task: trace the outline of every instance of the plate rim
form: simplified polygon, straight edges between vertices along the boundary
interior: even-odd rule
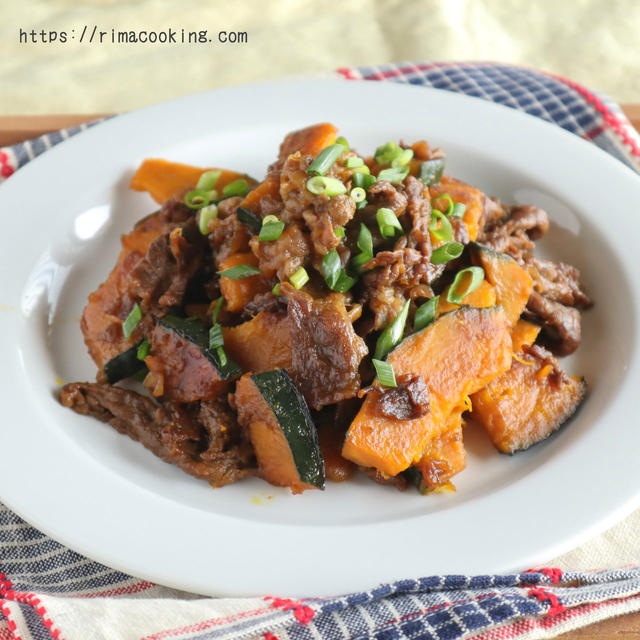
[[[535,128],[542,124],[542,131],[552,132],[554,137],[560,136],[571,146],[580,143],[576,148],[583,149],[588,156],[598,157],[596,164],[603,162],[614,174],[632,176],[636,186],[640,188],[640,178],[628,167],[592,143],[585,141],[553,124],[545,122],[535,117],[502,105],[489,102],[479,98],[426,87],[417,87],[400,83],[350,83],[343,80],[326,80],[291,80],[244,85],[192,95],[152,105],[105,121],[63,142],[35,159],[0,186],[0,205],[4,199],[12,199],[11,193],[32,181],[32,174],[37,178],[41,166],[46,167],[57,159],[74,152],[76,146],[80,148],[92,144],[93,137],[99,140],[120,130],[125,130],[129,122],[134,123],[146,118],[152,119],[155,114],[161,114],[168,110],[178,110],[211,96],[231,95],[240,94],[250,88],[268,92],[294,87],[299,88],[333,85],[348,93],[354,85],[377,87],[373,90],[363,89],[365,93],[408,91],[426,97],[430,94],[441,96],[445,93],[453,102],[466,103],[479,109],[500,112],[508,119],[521,118]],[[159,569],[149,572],[137,563],[121,562],[107,551],[93,548],[89,543],[84,544],[61,530],[50,522],[44,522],[25,505],[25,500],[11,499],[15,496],[6,496],[6,487],[15,488],[15,484],[10,483],[0,487],[0,498],[17,513],[55,539],[111,567],[157,582],[186,590],[202,593],[211,593],[211,588],[206,586],[201,579],[187,579]],[[625,500],[618,501],[615,508],[610,510],[607,517],[602,517],[590,527],[582,529],[580,534],[540,549],[535,553],[531,553],[519,563],[523,567],[553,556],[576,545],[605,528],[640,504],[640,486],[633,493],[627,492]],[[255,592],[249,592],[237,582],[230,586],[229,592],[233,594],[248,595]],[[383,525],[365,525],[370,528],[382,527],[401,536],[401,527],[383,523]],[[517,568],[512,561],[508,561],[497,570],[506,571]],[[69,445],[66,453],[71,460],[80,453]],[[82,503],[81,496],[66,488],[67,494]],[[113,473],[110,481],[116,485],[122,480]],[[157,497],[152,502],[162,509],[162,500]],[[277,590],[293,594],[293,589],[283,589],[278,586]],[[126,484],[118,490],[130,491],[130,486]],[[636,285],[635,309],[637,314],[637,296],[638,290]],[[635,336],[637,344],[638,332],[636,327]],[[637,358],[634,371],[637,375]],[[141,489],[147,496],[148,492]],[[154,524],[160,524],[155,519]],[[69,539],[74,541],[69,545]],[[259,551],[259,546],[253,548]]]

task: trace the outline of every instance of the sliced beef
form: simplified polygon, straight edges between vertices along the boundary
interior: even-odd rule
[[[215,218],[210,221],[208,238],[213,252],[214,259],[218,268],[230,256],[237,253],[247,252],[249,249],[249,242],[251,235],[245,225],[240,222],[235,213],[223,218]]]
[[[100,370],[111,359],[127,350],[133,344],[125,339],[122,330],[122,324],[138,300],[133,275],[138,265],[146,256],[155,240],[169,233],[177,225],[186,223],[189,219],[193,219],[193,212],[183,204],[171,199],[161,209],[138,222],[132,231],[122,237],[122,249],[115,266],[104,283],[99,286],[97,290],[89,295],[88,303],[83,312],[81,327],[89,353]],[[145,320],[138,327],[132,339],[134,343],[148,327],[149,322]]]
[[[534,282],[534,288],[539,294],[552,301],[559,302],[564,305],[586,309],[592,306],[592,302],[586,294],[580,281],[580,272],[576,267],[562,262],[554,262],[535,258],[531,256],[525,256],[524,263]]]
[[[277,276],[281,281],[285,281],[303,265],[311,252],[311,245],[309,237],[300,224],[293,224],[284,230],[282,234],[277,240],[269,242],[260,242],[256,235],[250,241],[251,250],[258,259],[258,265],[264,277],[269,278]]]
[[[429,391],[425,382],[421,376],[406,375],[397,377],[397,388],[381,387],[376,403],[376,410],[379,414],[401,420],[412,420],[424,416],[429,410]]]
[[[181,304],[185,292],[190,280],[202,265],[207,246],[205,237],[199,232],[194,218],[162,234],[153,241],[143,259],[139,261],[131,275],[131,290],[139,301],[143,312],[158,316],[164,315],[166,308]]]
[[[305,186],[310,177],[306,171],[313,158],[296,152],[288,157],[282,168],[281,177],[280,194],[284,203],[284,209],[280,217],[286,224],[305,223],[309,230],[312,245],[316,254],[321,256],[338,245],[340,241],[333,232],[335,228],[343,226],[352,218],[356,209],[356,204],[347,194],[330,197],[325,195],[314,195]],[[327,173],[327,177],[340,179],[344,182],[350,178],[352,172],[336,162]]]
[[[406,213],[410,221],[410,229],[408,233],[407,247],[416,249],[421,252],[423,256],[430,257],[431,253],[431,245],[430,236],[428,228],[431,220],[431,208],[429,192],[427,187],[421,182],[412,176],[408,176],[404,182],[404,187],[407,200]],[[458,218],[453,222],[461,222]],[[464,223],[462,223],[462,227],[466,230]]]
[[[380,329],[386,326],[396,317],[406,300],[422,297],[433,297],[430,285],[444,271],[444,265],[435,265],[431,263],[429,257],[414,249],[406,248],[399,250],[378,252],[374,258],[365,264],[365,269],[372,270],[363,277],[364,287],[363,304],[367,304],[375,316],[375,329]]]
[[[363,339],[356,334],[349,319],[342,294],[335,293],[321,299],[313,299],[309,294],[295,289],[287,283],[283,283],[280,292],[288,298],[288,316],[291,322],[292,378],[310,406],[315,409],[356,396],[360,387],[359,364],[368,351]]]
[[[245,306],[241,314],[242,320],[249,320],[261,312],[266,312],[277,313],[286,312],[287,306],[287,300],[282,296],[277,296],[271,291],[262,294],[259,294],[250,302]]]
[[[554,354],[563,356],[573,353],[579,346],[581,339],[581,331],[580,312],[575,308],[567,306],[549,299],[533,291],[528,301],[526,309],[531,320],[541,325],[543,330],[543,339]]]
[[[480,230],[477,240],[496,251],[508,254],[521,263],[524,256],[532,251],[534,247],[533,241],[541,237],[547,232],[549,224],[548,217],[544,210],[530,205],[520,205],[505,208],[503,217],[488,221],[485,227]]]
[[[60,403],[80,414],[94,417],[144,445],[148,449],[165,461],[176,465],[190,475],[207,480],[214,487],[224,486],[254,473],[255,465],[250,444],[244,440],[234,414],[222,399],[212,403],[201,403],[188,407],[182,407],[174,404],[158,405],[148,398],[129,390],[105,384],[83,383],[73,383],[65,386],[60,395]]]
[[[401,474],[394,476],[385,476],[376,469],[372,467],[361,467],[358,468],[372,480],[377,484],[391,486],[401,491],[407,490],[409,484],[405,476]]]
[[[404,192],[398,189],[391,183],[385,180],[378,180],[367,191],[367,199],[369,204],[373,206],[376,210],[380,208],[388,208],[394,211],[395,215],[399,217],[403,215],[408,205],[408,197]]]

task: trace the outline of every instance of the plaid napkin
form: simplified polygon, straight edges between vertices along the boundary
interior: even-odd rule
[[[374,586],[370,591],[327,598],[290,599],[284,594],[245,599],[205,598],[172,590],[117,572],[77,554],[45,536],[0,504],[0,640],[172,639],[351,640],[459,640],[466,638],[487,640],[547,638],[616,615],[640,610],[640,567],[584,573],[563,571],[557,568],[533,569],[514,575],[433,576]],[[377,67],[343,68],[334,74],[349,80],[393,81],[422,85],[476,96],[515,108],[550,121],[598,145],[640,173],[640,139],[617,105],[605,97],[567,79],[522,67],[492,63],[397,63]],[[84,125],[0,150],[0,182],[40,153],[90,125]]]

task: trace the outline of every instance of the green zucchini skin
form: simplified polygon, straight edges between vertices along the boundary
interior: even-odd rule
[[[324,461],[321,452],[316,429],[311,417],[306,401],[295,385],[287,372],[283,368],[251,375],[252,381],[275,416],[291,451],[293,459],[301,481],[324,490],[325,480]]]
[[[159,325],[173,332],[197,346],[203,355],[214,367],[218,373],[220,379],[225,381],[234,379],[243,374],[241,367],[227,355],[227,361],[223,366],[216,352],[209,348],[209,330],[198,318],[186,318],[173,315],[168,315],[159,320]]]
[[[108,361],[103,368],[103,372],[108,383],[113,384],[132,376],[146,368],[144,361],[139,360],[137,356],[138,349],[142,341],[140,341],[130,348]]]

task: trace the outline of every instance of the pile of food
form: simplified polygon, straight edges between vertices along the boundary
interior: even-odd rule
[[[122,237],[122,250],[108,279],[89,297],[81,325],[88,351],[98,367],[97,383],[69,383],[61,390],[61,403],[81,414],[92,416],[137,440],[162,459],[218,487],[252,475],[297,493],[349,478],[358,468],[375,481],[403,489],[414,484],[423,494],[447,485],[465,466],[463,426],[468,416],[483,426],[499,451],[513,454],[547,438],[573,414],[585,395],[585,381],[562,372],[554,356],[572,353],[580,343],[580,310],[591,306],[573,266],[534,257],[534,241],[548,231],[547,213],[533,206],[506,206],[445,173],[445,154],[423,142],[382,144],[371,157],[361,157],[331,124],[320,124],[287,134],[263,182],[227,170],[199,168],[152,159],[142,163],[130,186],[149,193],[162,206]],[[142,393],[116,383],[129,379],[143,383]]]

